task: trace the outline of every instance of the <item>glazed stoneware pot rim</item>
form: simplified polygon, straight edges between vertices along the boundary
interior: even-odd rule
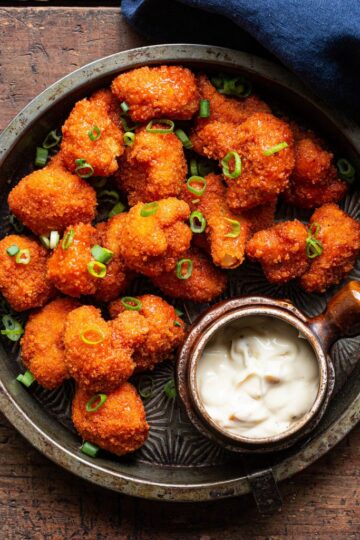
[[[282,68],[252,55],[228,49],[204,45],[172,44],[151,46],[121,52],[95,61],[71,73],[49,87],[20,112],[0,136],[0,165],[4,164],[21,135],[28,132],[35,123],[66,96],[86,89],[87,84],[111,77],[118,72],[145,64],[178,63],[241,71],[270,82],[311,109],[319,111],[324,119],[333,125],[344,138],[351,154],[360,154],[360,130],[351,120],[331,111],[310,94],[298,80]],[[42,429],[48,415],[37,402],[31,403],[31,396],[24,396],[25,389],[13,389],[12,383],[0,377],[0,409],[12,424],[39,450],[49,458],[71,472],[96,484],[131,495],[152,499],[175,501],[201,501],[240,495],[250,491],[250,485],[245,475],[215,481],[186,483],[165,482],[163,474],[159,474],[160,480],[136,477],[118,471],[104,459],[92,460],[72,449],[64,427],[58,427],[56,420],[51,423],[51,429]],[[320,433],[308,444],[273,467],[273,474],[276,481],[282,480],[302,470],[325,453],[346,435],[360,418],[360,395],[355,395],[351,405],[339,414],[334,422]],[[167,467],[156,465],[154,469],[163,471]],[[0,349],[0,357],[6,353]]]

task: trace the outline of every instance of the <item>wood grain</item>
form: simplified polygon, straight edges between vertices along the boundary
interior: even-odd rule
[[[200,504],[177,504],[143,501],[119,495],[91,485],[60,469],[32,448],[0,414],[0,538],[22,540],[94,539],[145,540],[243,540],[280,540],[285,539],[360,540],[360,428],[356,429],[332,451],[297,477],[280,485],[285,505],[279,514],[265,518],[258,515],[251,497]],[[0,130],[4,127],[29,100],[61,76],[96,58],[145,43],[124,22],[117,8],[28,8],[0,8]]]

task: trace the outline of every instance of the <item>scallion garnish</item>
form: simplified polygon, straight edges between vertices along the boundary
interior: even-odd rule
[[[81,178],[86,179],[90,177],[94,174],[94,170],[91,164],[88,163],[85,159],[81,158],[75,160],[76,167],[75,169],[75,173]]]
[[[98,394],[93,395],[86,404],[85,409],[86,407],[86,412],[91,413],[98,411],[104,404],[105,403],[107,399],[107,395],[102,393],[98,393]]]
[[[183,146],[187,149],[191,149],[193,146],[193,145],[190,139],[186,133],[181,129],[176,129],[175,132],[175,134],[181,142]]]
[[[173,121],[168,119],[153,119],[147,124],[146,129],[147,132],[164,134],[171,133],[175,130],[174,129],[175,125]],[[156,125],[169,126],[167,127],[151,127],[155,124]]]
[[[155,214],[157,211],[159,206],[157,202],[152,202],[144,204],[140,211],[140,216],[143,217],[148,217]]]
[[[198,166],[197,160],[195,158],[191,158],[189,163],[189,167],[190,175],[193,176],[197,176],[199,175]]]
[[[241,159],[239,155],[236,151],[230,151],[222,160],[221,162],[223,174],[225,177],[233,179],[239,177],[242,171],[242,163]],[[230,172],[230,162],[234,161],[234,167],[232,172]]]
[[[176,315],[180,317],[184,315],[184,313],[180,310],[176,308],[175,311]]]
[[[338,172],[340,177],[350,183],[352,183],[353,182],[355,177],[356,171],[354,167],[347,159],[343,158],[342,158],[338,160],[336,164]]]
[[[12,245],[6,249],[6,251],[9,256],[13,256],[17,254],[19,252],[20,248],[15,244]]]
[[[268,157],[269,156],[279,152],[284,149],[288,147],[288,143],[286,143],[285,141],[263,151],[263,154]]]
[[[62,241],[62,246],[63,250],[67,250],[71,245],[73,242],[74,237],[75,235],[75,231],[72,229],[70,229],[65,235]]]
[[[24,227],[18,220],[14,214],[10,214],[9,217],[9,221],[13,228],[16,232],[20,233],[23,231]]]
[[[18,341],[24,332],[24,330],[21,324],[11,316],[7,314],[2,317],[2,323],[6,329],[1,330],[1,335],[5,335],[5,336],[12,341]]]
[[[174,379],[172,378],[164,385],[163,390],[167,397],[171,399],[173,399],[175,398],[177,394],[176,390],[175,383]]]
[[[115,216],[125,211],[125,206],[123,203],[119,202],[118,201],[109,212],[108,214],[108,218],[114,217]]]
[[[30,250],[28,249],[21,249],[17,252],[15,260],[17,264],[29,265],[31,259]]]
[[[219,93],[226,95],[230,95],[242,98],[248,97],[251,93],[252,89],[251,83],[242,77],[232,77],[228,75],[220,75],[211,78],[211,82],[217,89]]]
[[[152,397],[153,393],[154,381],[152,377],[148,375],[144,375],[139,379],[138,386],[138,391],[141,397],[145,399]]]
[[[31,372],[27,370],[24,374],[19,374],[16,378],[16,380],[26,387],[29,388],[33,383],[36,380],[34,376]]]
[[[127,120],[127,116],[124,114],[123,113],[120,117],[121,122],[125,132],[128,132],[133,131],[137,128],[139,124],[137,123],[133,123],[133,125],[129,125]]]
[[[92,142],[93,141],[97,141],[101,136],[101,131],[99,127],[95,125],[88,131],[88,135]]]
[[[123,112],[123,113],[127,114],[129,112],[129,108],[128,104],[124,101],[120,104],[120,107]]]
[[[134,297],[128,296],[121,298],[121,302],[125,309],[132,311],[140,311],[142,308],[142,302],[138,299]]]
[[[207,159],[204,158],[199,160],[197,165],[198,167],[198,173],[199,175],[204,177],[210,173],[214,171],[214,167],[211,161]]]
[[[61,139],[61,135],[58,135],[56,130],[51,130],[48,134],[42,144],[43,149],[50,149],[56,146],[60,143]]]
[[[174,326],[178,327],[182,327],[181,323],[177,321],[175,321],[173,322]]]
[[[135,134],[129,131],[124,133],[123,138],[125,146],[131,146],[134,144],[135,140]]]
[[[316,238],[320,230],[320,225],[317,223],[312,223],[308,230],[308,235],[306,241],[306,254],[309,259],[313,259],[321,255],[323,251],[323,247],[321,242]]]
[[[99,189],[105,186],[107,182],[108,178],[104,177],[100,177],[96,179],[92,179],[91,184],[94,188]]]
[[[95,458],[97,455],[99,451],[99,447],[93,444],[86,441],[84,441],[84,442],[80,448],[80,451],[85,454],[91,457]]]
[[[187,188],[190,192],[197,196],[201,196],[205,192],[207,184],[207,183],[206,179],[200,176],[192,176],[186,181]],[[199,184],[203,187],[197,188],[193,185]]]
[[[37,147],[36,149],[35,166],[38,167],[43,167],[46,165],[48,158],[48,150],[44,148],[40,147]]]
[[[86,344],[91,345],[97,345],[104,341],[105,337],[103,331],[97,327],[95,326],[89,326],[82,331],[80,335],[81,340]]]
[[[199,115],[197,115],[201,118],[206,118],[210,117],[210,104],[209,100],[205,99],[201,99],[200,101],[199,108]]]
[[[181,280],[186,280],[190,278],[192,274],[193,268],[193,263],[191,259],[182,259],[177,262],[176,267],[176,276]],[[183,270],[185,266],[185,273],[183,273]]]
[[[106,276],[107,270],[106,265],[100,262],[96,261],[92,261],[88,263],[87,268],[88,271],[91,276],[102,279]]]
[[[94,245],[91,250],[91,253],[95,260],[99,262],[104,264],[108,264],[112,259],[114,254],[113,252],[106,248],[104,248],[99,245]]]
[[[228,233],[223,236],[226,238],[237,238],[240,234],[241,227],[239,221],[228,218],[224,218],[225,220],[231,224],[232,228],[231,232]]]
[[[193,233],[198,234],[203,233],[206,227],[206,220],[201,211],[193,211],[190,216],[190,227]]]
[[[50,249],[54,249],[58,246],[60,239],[60,235],[58,231],[51,231],[50,235],[49,244]]]
[[[103,190],[99,192],[98,197],[102,203],[116,204],[119,200],[119,193],[114,190]]]

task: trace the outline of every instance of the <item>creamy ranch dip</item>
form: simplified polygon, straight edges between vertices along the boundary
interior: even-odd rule
[[[198,363],[196,374],[196,382],[199,397],[211,419],[223,429],[231,433],[251,438],[259,438],[277,435],[287,430],[310,410],[317,396],[319,385],[319,371],[315,353],[305,338],[300,337],[296,329],[282,320],[270,317],[252,316],[241,319],[222,329],[208,342]]]

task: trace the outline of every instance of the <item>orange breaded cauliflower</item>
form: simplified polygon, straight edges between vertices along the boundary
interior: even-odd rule
[[[277,203],[277,198],[276,198],[265,204],[257,206],[243,212],[242,214],[245,219],[249,221],[251,233],[252,235],[259,231],[267,229],[274,225],[275,215]]]
[[[65,327],[64,339],[65,351],[65,363],[70,374],[80,386],[94,392],[107,391],[115,389],[132,375],[135,367],[132,357],[133,351],[143,343],[148,332],[148,326],[144,317],[133,311],[128,311],[121,314],[113,321],[107,322],[102,318],[100,310],[92,306],[83,306],[72,311],[68,316]]]
[[[240,126],[234,124],[230,122],[218,121],[210,121],[205,123],[197,123],[195,127],[192,131],[190,137],[195,152],[210,159],[221,161],[226,154],[232,150],[237,150],[237,142],[240,137]]]
[[[84,160],[92,167],[94,176],[111,176],[118,168],[117,158],[121,156],[124,150],[123,134],[118,125],[113,120],[113,112],[103,95],[97,93],[88,99],[86,98],[76,103],[69,116],[62,127],[63,138],[61,144],[61,152],[65,165],[70,171],[75,172],[78,168],[78,174],[88,174],[89,169],[81,169],[81,163],[76,160]]]
[[[204,192],[199,198],[197,203],[191,203],[195,196],[190,192],[185,183],[183,186],[181,197],[188,203],[192,211],[199,212],[203,215],[206,220],[206,228],[205,233],[209,243],[211,256],[214,263],[218,266],[229,269],[238,267],[244,260],[245,245],[250,233],[250,222],[241,216],[234,215],[228,207],[225,199],[226,193],[226,189],[219,175],[211,173],[205,177],[206,181],[206,187]],[[194,234],[194,238],[200,235]],[[196,219],[194,223],[199,223]]]
[[[129,115],[134,122],[145,122],[157,118],[167,118],[179,120],[190,120],[199,107],[199,97],[195,77],[191,71],[180,66],[168,66],[150,67],[146,66],[121,74],[112,81],[112,91],[119,101],[125,101],[129,107]]]
[[[300,285],[308,292],[323,292],[331,286],[337,284],[351,271],[360,252],[360,223],[344,212],[335,204],[326,204],[316,210],[309,221],[317,230],[316,239],[321,243],[323,251],[320,255],[312,259],[310,267],[306,273],[300,278]]]
[[[192,275],[187,279],[179,279],[175,270],[169,271],[152,278],[153,283],[166,295],[173,297],[200,303],[210,302],[223,293],[227,286],[227,277],[225,273],[218,268],[214,266],[207,256],[196,248],[191,248],[183,257],[192,261]]]
[[[138,350],[134,352],[133,359],[136,365],[136,371],[152,370],[159,363],[165,360],[173,358],[175,350],[181,345],[185,338],[185,325],[181,319],[176,314],[174,307],[158,296],[148,294],[142,296],[136,297],[141,303],[141,308],[138,312],[144,316],[147,322],[149,330],[145,341]],[[125,307],[120,299],[111,303],[109,307],[110,315],[114,318],[120,313],[125,312]]]
[[[72,299],[66,298],[59,298],[54,300],[38,311],[31,314],[26,325],[24,334],[21,340],[21,357],[24,364],[33,374],[40,385],[49,390],[56,388],[64,382],[69,376],[64,360],[64,350],[63,337],[65,324],[67,316],[70,312],[80,305]]]
[[[147,206],[140,203],[130,209],[129,213],[117,215],[113,220],[118,225],[118,238],[120,255],[128,268],[148,276],[155,276],[164,271],[171,271],[190,245],[192,233],[189,227],[184,223],[189,217],[190,212],[187,204],[175,198],[167,198]],[[152,214],[146,216],[147,211]]]
[[[82,222],[90,222],[95,218],[96,208],[96,192],[86,181],[67,171],[62,163],[61,156],[57,155],[48,166],[35,171],[23,178],[11,191],[8,197],[8,203],[11,211],[21,222],[38,235],[46,235],[55,230],[61,233],[67,226]]]
[[[107,394],[105,403],[97,410],[93,412],[86,412],[86,405],[93,395],[82,388],[77,388],[72,405],[72,420],[76,429],[82,438],[98,446],[102,449],[113,453],[119,456],[132,452],[141,447],[147,439],[149,429],[143,404],[135,388],[129,383],[124,383],[118,388]]]
[[[43,306],[54,294],[56,291],[46,276],[47,263],[48,259],[48,251],[36,241],[25,236],[14,235],[10,235],[0,240],[0,290],[12,308],[16,311],[23,311],[34,308]],[[21,250],[11,256],[6,250],[10,248]]]
[[[279,223],[270,228],[256,233],[247,244],[246,251],[247,256],[251,259],[261,263],[266,278],[273,283],[283,283],[300,276],[309,268],[309,261],[306,252],[307,229],[301,222],[295,220]]]
[[[130,207],[140,202],[147,203],[172,196],[176,197],[180,193],[181,185],[186,181],[187,167],[182,144],[174,133],[165,134],[151,133],[143,129],[136,132],[136,137],[133,146],[127,148],[121,161],[117,177],[119,188],[126,192]]]

